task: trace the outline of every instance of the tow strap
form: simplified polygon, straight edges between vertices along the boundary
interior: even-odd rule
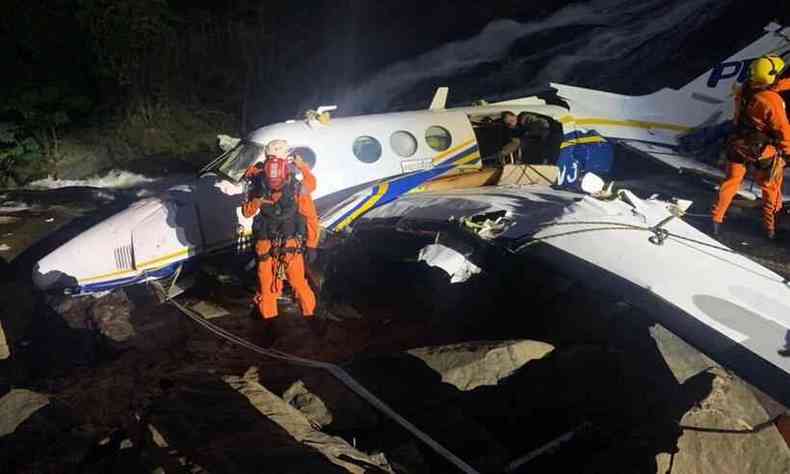
[[[223,339],[262,355],[300,366],[324,369],[371,405],[422,441],[437,453],[465,473],[474,474],[480,473],[437,442],[410,422],[401,416],[357,381],[347,372],[340,367],[334,364],[298,357],[276,349],[266,349],[252,343],[212,323],[190,309],[171,298],[165,299],[186,316],[215,335]]]

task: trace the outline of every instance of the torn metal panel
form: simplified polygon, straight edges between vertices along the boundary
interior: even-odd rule
[[[426,262],[429,266],[438,267],[445,271],[451,278],[451,283],[458,283],[466,281],[474,275],[480,273],[481,269],[470,261],[461,253],[453,249],[440,244],[432,244],[423,248],[419,253],[418,260]]]

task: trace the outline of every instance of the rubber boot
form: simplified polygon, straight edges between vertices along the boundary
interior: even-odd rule
[[[262,320],[262,331],[261,346],[265,348],[269,348],[273,346],[273,345],[277,339],[277,332],[275,320],[276,321],[280,318],[278,317],[274,318],[267,318]]]
[[[717,237],[721,235],[721,224],[717,222],[713,221],[712,222],[712,234]]]

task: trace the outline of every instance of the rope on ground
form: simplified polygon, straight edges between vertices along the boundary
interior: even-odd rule
[[[212,333],[219,337],[262,355],[284,361],[291,364],[324,369],[381,412],[390,418],[423,442],[463,472],[471,474],[479,474],[476,470],[437,442],[410,422],[401,416],[357,381],[349,374],[339,366],[329,363],[299,357],[274,349],[265,349],[238,336],[212,323],[178,302],[171,298],[166,300],[192,320]]]

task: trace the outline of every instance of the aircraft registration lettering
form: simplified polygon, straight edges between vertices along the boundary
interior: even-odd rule
[[[560,167],[558,177],[558,185],[561,186],[568,184],[571,184],[576,182],[579,176],[579,163],[577,160],[573,160],[569,166],[565,165]],[[569,168],[572,168],[573,172],[571,173],[569,172]]]
[[[707,82],[708,88],[716,88],[721,80],[736,78],[737,83],[743,83],[746,79],[748,75],[750,65],[756,58],[749,58],[745,60],[724,62],[717,65],[712,69]],[[790,50],[780,54],[786,61],[790,58]]]
[[[707,86],[715,89],[720,81],[737,77],[737,82],[741,83],[746,79],[750,63],[756,58],[751,58],[740,61],[724,62],[717,65],[713,68],[707,82]]]
[[[426,159],[421,159],[403,160],[401,163],[403,173],[407,173],[415,171],[427,170],[432,168],[432,161],[431,157]]]

